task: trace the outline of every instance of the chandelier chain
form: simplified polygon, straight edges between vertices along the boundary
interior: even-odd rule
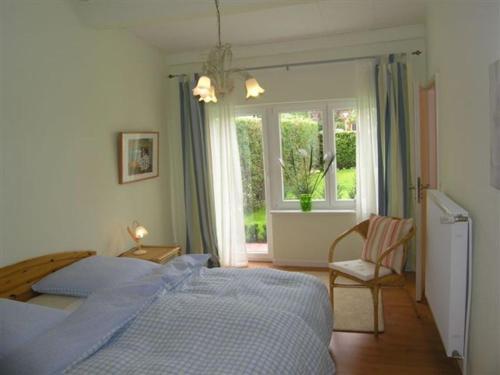
[[[217,15],[218,35],[218,45],[219,47],[222,45],[221,42],[221,30],[220,13],[220,9],[219,0],[215,0],[215,3]]]
[[[259,85],[255,78],[251,77],[249,73],[242,69],[236,69],[232,67],[232,54],[230,43],[222,44],[221,35],[221,27],[220,0],[214,0],[217,16],[218,44],[211,49],[206,60],[203,65],[203,75],[199,78],[196,86],[193,90],[193,96],[199,96],[199,100],[207,103],[212,102],[217,103],[217,96],[222,97],[232,92],[234,85],[233,77],[235,73],[244,78],[247,91],[247,98],[252,97],[257,97],[265,91]]]

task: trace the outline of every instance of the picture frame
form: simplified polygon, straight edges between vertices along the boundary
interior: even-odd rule
[[[124,184],[154,178],[159,176],[159,132],[150,131],[146,132],[123,132],[119,133],[119,183]]]

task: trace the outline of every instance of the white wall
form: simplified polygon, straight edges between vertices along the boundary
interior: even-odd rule
[[[274,253],[273,258],[275,263],[279,265],[322,267],[327,265],[328,250],[335,238],[343,232],[356,224],[356,218],[354,213],[341,212],[337,213],[313,212],[307,213],[296,212],[290,213],[281,212],[272,214],[272,220]],[[360,257],[362,246],[361,236],[354,234],[341,242],[338,246],[335,253],[335,260],[347,260]]]
[[[469,211],[474,223],[472,316],[470,347],[470,374],[498,374],[500,370],[499,298],[500,282],[498,270],[500,245],[499,231],[500,225],[500,192],[489,186],[489,92],[488,69],[491,62],[500,57],[499,4],[477,2],[473,4],[443,1],[432,3],[427,10],[428,33],[428,74],[438,73],[438,108],[440,183],[441,189]]]
[[[356,33],[303,41],[234,48],[234,56],[245,56],[235,61],[234,66],[255,66],[352,57],[359,57],[411,51],[425,48],[423,27],[415,26],[401,28],[389,29],[366,33]],[[260,70],[253,72],[266,91],[265,95],[256,100],[248,101],[244,99],[244,89],[243,82],[236,82],[234,93],[236,103],[240,105],[248,104],[253,105],[311,100],[349,98],[355,96],[354,79],[354,65],[353,62],[290,68],[289,72],[284,69]],[[332,213],[298,213],[272,213],[273,258],[279,263],[284,264],[319,266],[326,265],[329,246],[336,237],[355,223],[355,216],[354,212]],[[169,86],[168,105],[169,110],[168,125],[170,148],[173,217],[183,220],[182,174],[180,152],[179,105],[176,80],[172,80]],[[192,53],[167,56],[167,61],[178,63],[169,67],[170,73],[187,73],[200,71],[200,66],[198,62],[203,53]],[[346,242],[337,259],[351,259],[360,255],[359,241],[355,239]],[[174,229],[177,241],[182,242],[185,236],[182,225]],[[425,68],[425,58],[417,58],[422,62],[417,64],[416,75],[423,73]]]
[[[355,76],[355,64],[352,62],[344,62],[342,63],[296,67],[291,68],[287,71],[285,68],[256,71],[254,73],[259,82],[266,90],[265,94],[256,99],[246,99],[246,91],[243,81],[236,80],[233,96],[235,100],[235,104],[241,106],[246,106],[303,101],[310,101],[328,99],[333,99],[356,98],[354,82]]]
[[[116,254],[132,246],[124,228],[135,219],[139,220],[151,231],[146,243],[167,243],[172,239],[168,200],[168,170],[166,160],[165,64],[161,52],[124,32],[86,29],[82,27],[65,0],[0,0],[0,9],[1,149],[0,158],[1,177],[0,190],[0,265],[51,252],[78,249],[94,249],[105,254]],[[117,132],[134,130],[160,130],[160,178],[124,185],[118,185],[117,164]]]

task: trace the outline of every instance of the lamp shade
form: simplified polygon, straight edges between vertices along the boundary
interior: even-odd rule
[[[141,239],[145,237],[148,233],[147,229],[143,226],[142,225],[138,225],[135,229],[135,237]]]
[[[246,98],[257,97],[261,94],[265,92],[265,90],[261,87],[256,79],[252,77],[249,77],[245,82],[247,93]]]
[[[206,76],[201,76],[198,80],[197,85],[193,90],[193,95],[196,96],[200,96],[202,99],[210,94],[211,82],[210,78]]]
[[[203,96],[200,96],[199,102],[200,101],[202,101],[206,103],[212,102],[217,103],[217,98],[215,94],[215,90],[214,86],[211,86],[209,90],[207,95]]]

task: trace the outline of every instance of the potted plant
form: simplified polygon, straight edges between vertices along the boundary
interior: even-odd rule
[[[290,153],[289,163],[285,163],[280,157],[279,161],[284,173],[285,178],[291,182],[294,194],[299,198],[301,210],[305,212],[311,211],[312,207],[312,201],[313,195],[320,183],[326,175],[334,161],[335,155],[326,153],[323,159],[322,170],[314,165],[314,149],[311,145],[309,154],[305,149],[298,149]]]

